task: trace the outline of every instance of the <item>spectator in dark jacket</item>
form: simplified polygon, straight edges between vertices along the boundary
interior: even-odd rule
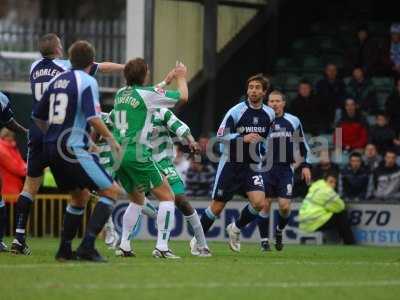
[[[298,90],[298,96],[293,100],[290,108],[290,112],[297,116],[302,122],[304,131],[313,135],[318,135],[318,134],[327,132],[330,126],[328,118],[326,117],[327,111],[322,102],[320,98],[312,92],[312,86],[310,82],[304,80],[299,83]]]
[[[393,92],[387,99],[385,103],[385,111],[387,115],[389,118],[389,123],[390,127],[394,129],[397,135],[398,134],[400,133],[400,77],[395,83],[395,88]]]
[[[321,98],[323,103],[326,107],[329,120],[330,123],[333,123],[334,118],[336,109],[343,107],[343,102],[346,97],[346,88],[345,84],[343,80],[338,78],[337,73],[337,68],[335,64],[326,64],[324,75],[324,78],[317,82],[316,87],[317,95]]]
[[[369,79],[365,77],[365,73],[361,67],[357,67],[353,69],[352,78],[348,84],[346,91],[349,97],[353,98],[357,103],[362,111],[366,112],[371,113],[375,112],[377,108],[377,103],[376,92],[375,88],[372,83]]]
[[[375,197],[382,200],[400,200],[400,167],[396,164],[397,155],[393,150],[389,150],[385,152],[384,160],[379,167],[375,170],[374,175]]]
[[[368,168],[363,165],[362,159],[362,155],[357,152],[353,152],[350,156],[348,165],[344,167],[339,176],[339,184],[338,191],[341,196],[346,200],[354,201],[365,200],[372,196],[373,190],[373,178]]]
[[[337,164],[333,163],[330,158],[330,154],[328,150],[322,150],[319,154],[319,163],[313,166],[312,171],[312,180],[315,181],[324,178],[328,173],[331,174],[335,174],[336,179],[337,178],[340,170]]]
[[[352,70],[354,66],[361,66],[365,70],[367,74],[373,74],[378,66],[379,64],[379,57],[380,53],[377,44],[370,36],[368,28],[365,26],[361,26],[357,33],[357,37],[352,46],[346,51],[345,56],[345,66],[346,70]]]
[[[363,159],[364,165],[372,172],[379,166],[382,160],[382,158],[378,153],[376,145],[370,143],[368,144],[367,144],[364,150],[364,154]]]
[[[382,154],[388,149],[393,147],[393,141],[396,136],[395,131],[389,127],[387,118],[383,112],[379,112],[376,116],[376,120],[375,125],[370,128],[369,133],[369,142],[376,145],[379,153]]]
[[[215,177],[215,170],[213,166],[209,163],[207,163],[192,161],[189,169],[186,176],[186,195],[190,197],[210,197]]]
[[[382,60],[382,64],[386,70],[386,74],[392,75],[396,80],[400,78],[400,23],[393,23],[390,29],[391,34],[390,39],[383,47]]]
[[[337,129],[341,129],[342,138],[341,140],[342,144],[342,148],[349,151],[356,150],[362,150],[368,142],[367,123],[365,119],[359,110],[357,105],[353,99],[346,99],[343,114],[340,120],[337,125]],[[337,134],[339,133],[335,129],[334,138],[334,142],[336,145],[338,139]]]
[[[357,32],[357,37],[354,41],[353,45],[346,51],[345,56],[345,64],[346,70],[352,70],[356,66],[360,66],[369,74],[373,74],[375,71],[379,63],[379,48],[377,43],[371,38],[367,26],[361,26]]]

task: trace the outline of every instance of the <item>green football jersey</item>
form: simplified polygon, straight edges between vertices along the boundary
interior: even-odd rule
[[[96,143],[96,145],[99,149],[99,159],[100,163],[105,169],[108,174],[112,177],[114,177],[113,162],[114,162],[112,153],[110,145],[102,138],[100,138]],[[101,118],[111,132],[113,129],[113,123],[111,119],[111,112],[110,114],[106,113],[101,113]]]
[[[173,141],[171,135],[171,133],[178,137],[178,138],[182,138],[190,134],[190,130],[188,126],[183,122],[176,117],[173,112],[166,108],[159,108],[161,109],[156,109],[152,116],[152,126],[153,128],[149,138],[150,140],[152,151],[152,156],[154,161],[159,162],[164,159],[167,158],[172,161],[174,157],[173,148]]]
[[[121,89],[116,93],[113,114],[114,126],[113,134],[117,141],[121,144],[123,148],[127,147],[125,153],[131,157],[130,159],[138,159],[142,160],[151,159],[151,145],[149,138],[152,131],[152,116],[156,109],[161,108],[173,107],[179,100],[181,95],[179,91],[168,91],[158,87],[127,86]],[[132,158],[134,154],[135,158]]]

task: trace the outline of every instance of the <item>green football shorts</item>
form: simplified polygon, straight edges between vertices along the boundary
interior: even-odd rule
[[[176,195],[180,195],[185,194],[185,187],[183,182],[172,162],[167,158],[166,158],[157,163],[162,173],[167,179],[170,186],[175,196]]]
[[[130,160],[124,158],[123,163],[122,161],[120,168],[116,172],[116,176],[124,189],[125,189],[127,193],[131,193],[134,191],[148,192],[152,189],[157,187],[163,184],[163,177],[158,165],[152,160],[142,162]]]

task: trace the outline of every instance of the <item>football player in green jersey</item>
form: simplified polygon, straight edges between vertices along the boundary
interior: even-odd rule
[[[192,228],[197,241],[197,247],[191,251],[194,256],[207,257],[211,256],[201,224],[199,217],[196,211],[185,197],[185,188],[184,183],[175,167],[173,163],[174,156],[173,141],[171,134],[175,135],[180,141],[189,146],[192,153],[196,153],[200,150],[199,146],[195,141],[188,126],[174,115],[173,112],[166,108],[156,109],[151,119],[153,129],[149,137],[152,148],[152,159],[156,162],[162,173],[166,177],[171,188],[175,196],[175,204],[184,216],[185,219]],[[132,235],[130,234],[133,226],[132,222],[134,210],[132,202],[128,207],[123,217],[122,236],[120,249],[116,251],[117,255],[125,256],[126,253],[128,255],[132,252],[126,252],[126,249],[131,249],[129,239]],[[143,210],[144,214],[154,218],[157,212],[147,210]]]
[[[152,255],[157,258],[163,258],[174,259],[179,257],[173,254],[167,245],[174,222],[174,195],[167,180],[152,157],[151,144],[148,136],[152,131],[151,119],[156,109],[166,107],[172,107],[179,101],[188,102],[188,90],[186,77],[187,69],[183,64],[179,63],[171,73],[177,84],[177,90],[165,90],[158,86],[146,86],[149,82],[149,67],[142,58],[136,58],[125,64],[124,75],[128,85],[120,89],[115,96],[114,111],[114,128],[113,132],[115,139],[123,145],[124,152],[116,174],[121,184],[128,194],[132,204],[133,211],[131,220],[133,227],[139,223],[145,197],[145,192],[151,191],[154,196],[160,201],[157,217],[158,234],[156,246]],[[132,249],[122,249],[130,252]]]

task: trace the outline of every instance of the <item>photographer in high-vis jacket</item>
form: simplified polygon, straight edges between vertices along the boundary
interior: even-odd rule
[[[306,232],[323,231],[329,229],[333,229],[337,231],[344,244],[349,245],[355,244],[355,240],[349,224],[345,208],[345,204],[338,194],[335,191],[337,179],[334,173],[327,173],[324,178],[316,181],[310,186],[309,191],[302,203],[299,213],[299,217],[300,229]]]

